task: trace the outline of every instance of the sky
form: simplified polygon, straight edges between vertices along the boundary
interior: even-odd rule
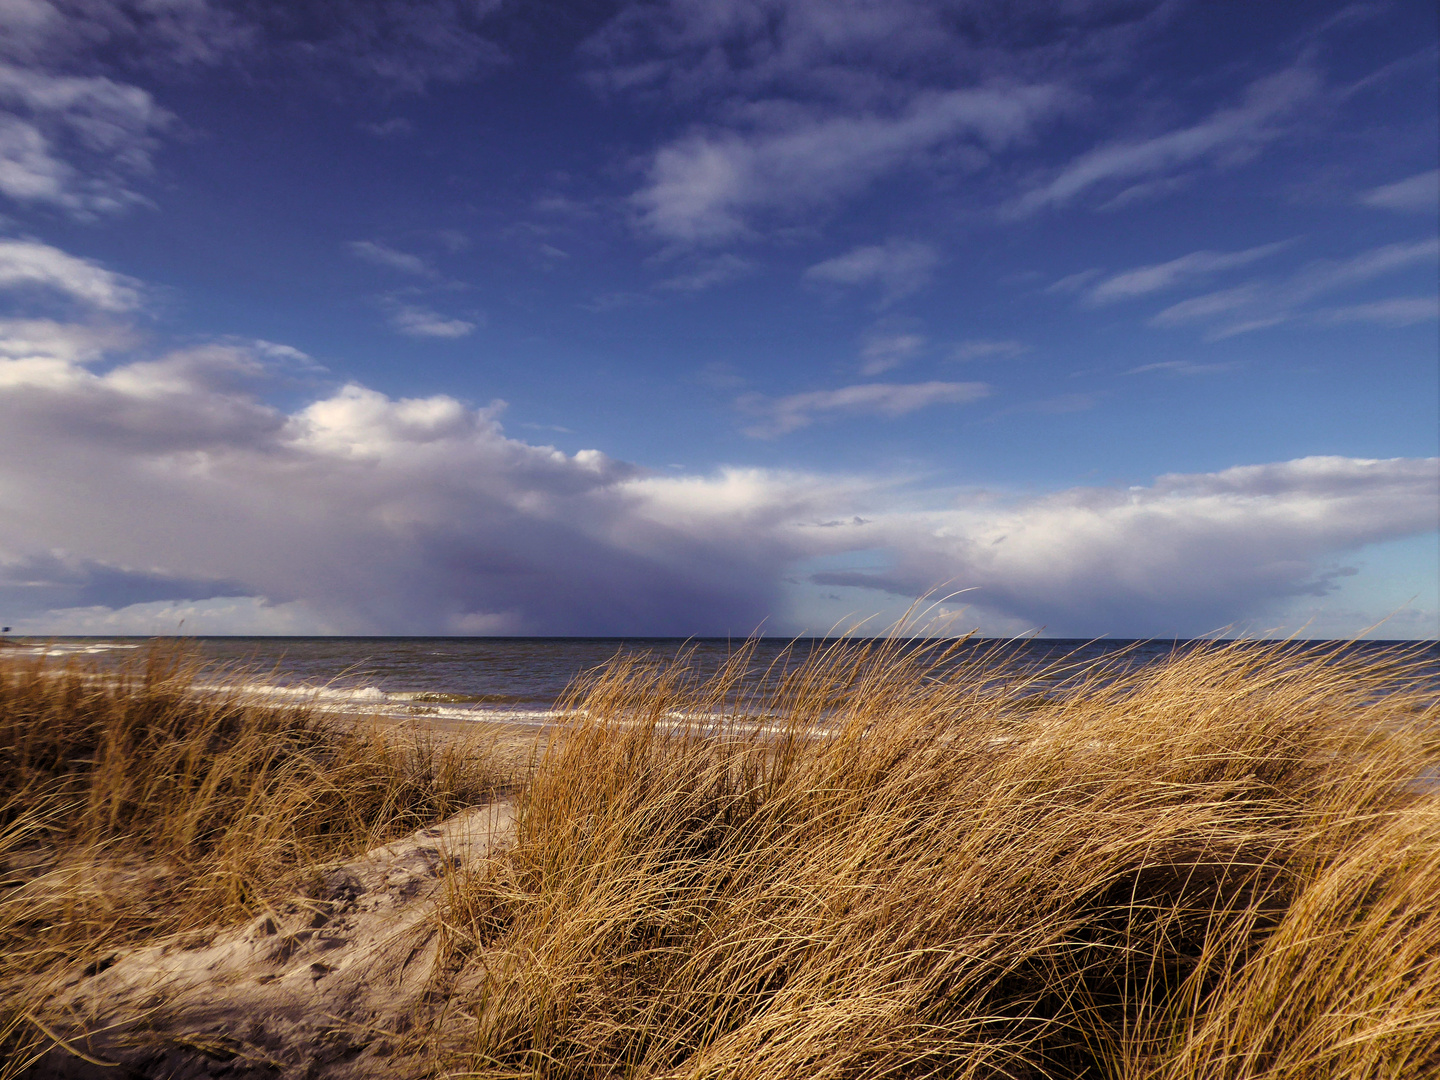
[[[887,625],[917,602],[949,631],[1076,637],[1440,637],[1439,31],[1433,2],[1221,4],[1179,0],[353,0],[0,0],[0,621],[17,633],[788,635]]]

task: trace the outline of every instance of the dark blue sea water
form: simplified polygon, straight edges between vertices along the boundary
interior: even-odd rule
[[[194,637],[182,640],[206,662],[244,671],[246,681],[284,696],[313,694],[337,708],[461,719],[544,722],[572,680],[624,653],[663,663],[684,655],[699,676],[715,671],[746,643],[725,639],[624,638]],[[1087,640],[1027,638],[1010,640],[970,639],[956,647],[955,661],[990,652],[1014,665],[1050,672],[1046,681],[1057,682],[1098,663],[1126,669],[1160,660],[1197,643],[1171,640]],[[1440,687],[1440,642],[1295,642],[1291,647],[1302,652],[1342,649],[1347,656],[1370,657],[1402,651],[1431,671]],[[69,638],[22,642],[25,652],[42,648],[54,653],[84,655],[109,664],[137,655],[150,638]],[[754,644],[751,684],[836,643],[823,639],[763,639]],[[840,647],[860,648],[865,642],[852,638]]]

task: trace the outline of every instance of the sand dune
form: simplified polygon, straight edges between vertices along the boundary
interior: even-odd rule
[[[76,1029],[88,1032],[49,1052],[30,1075],[54,1078],[109,1077],[131,1074],[179,1078],[212,1076],[359,1077],[404,1074],[405,1033],[424,1009],[437,951],[436,897],[448,872],[483,861],[514,834],[513,804],[502,801],[465,811],[403,839],[376,848],[354,861],[322,869],[309,895],[190,947],[173,942],[120,951],[72,979],[56,1003],[74,1017]]]

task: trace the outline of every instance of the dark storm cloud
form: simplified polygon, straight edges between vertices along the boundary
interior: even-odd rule
[[[0,561],[0,615],[6,623],[36,616],[53,609],[101,607],[112,609],[169,600],[202,600],[245,593],[238,583],[220,580],[181,578],[50,553],[34,555],[13,562]]]

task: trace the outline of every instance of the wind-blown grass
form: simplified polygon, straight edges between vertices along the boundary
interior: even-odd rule
[[[437,1054],[455,1074],[494,1077],[870,1078],[895,1076],[1188,1078],[1415,1077],[1440,1074],[1440,795],[1418,779],[1440,758],[1433,691],[1399,655],[1378,663],[1255,643],[1199,647],[1137,672],[1092,672],[1061,690],[988,657],[967,661],[896,644],[837,647],[802,666],[757,700],[739,700],[744,656],[712,682],[621,660],[574,693],[575,718],[552,738],[520,800],[514,848],[484,871],[454,877],[444,911],[451,1019],[436,1035]],[[766,731],[745,718],[770,716]]]
[[[277,709],[246,700],[241,673],[205,673],[183,650],[158,644],[116,671],[80,663],[6,657],[0,668],[0,1077],[11,1075],[50,1040],[43,1009],[54,980],[81,963],[102,964],[117,948],[170,935],[205,934],[256,912],[299,887],[309,869],[328,859],[343,858],[486,798],[497,779],[486,757],[471,744],[399,737],[365,725],[336,722],[303,703]]]
[[[686,665],[621,659],[580,684],[516,798],[517,828],[508,848],[443,879],[440,952],[427,1001],[416,1003],[404,1068],[426,1074],[504,1078],[1094,1077],[1121,1080],[1440,1076],[1440,715],[1432,676],[1399,655],[1364,662],[1353,652],[1246,643],[1196,647],[1148,667],[1075,670],[1059,681],[988,655],[894,642],[839,644],[754,687],[745,650],[714,679],[698,680]],[[139,943],[206,935],[290,897],[320,867],[489,797],[498,782],[492,761],[469,745],[401,738],[295,707],[265,708],[172,651],[154,650],[119,671],[15,659],[0,666],[0,1050],[7,1079],[64,1027],[47,1010],[57,978]]]

